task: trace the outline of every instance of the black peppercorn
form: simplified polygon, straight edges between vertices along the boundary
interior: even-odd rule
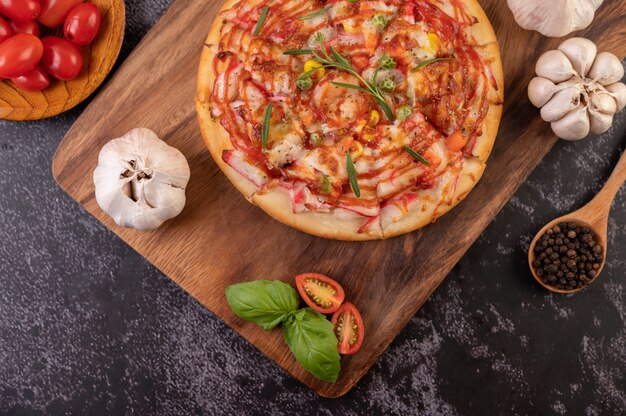
[[[547,230],[537,241],[534,247],[534,259],[531,264],[537,275],[545,283],[563,290],[570,290],[587,286],[597,276],[603,260],[603,248],[595,240],[595,236],[587,226],[580,226],[573,222],[559,224]]]

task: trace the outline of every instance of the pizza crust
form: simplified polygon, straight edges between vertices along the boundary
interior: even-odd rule
[[[382,228],[384,238],[389,238],[413,231],[432,223],[445,214],[457,205],[466,197],[476,184],[481,177],[486,167],[485,163],[476,158],[471,157],[465,159],[463,167],[459,173],[454,191],[449,198],[450,203],[440,203],[440,201],[430,204],[426,207],[419,205],[411,212],[400,219]]]
[[[222,151],[233,148],[229,135],[223,127],[210,116],[209,102],[215,78],[212,62],[218,51],[218,44],[220,37],[221,22],[218,17],[213,23],[205,43],[200,62],[196,108],[203,139],[215,162],[237,189],[253,204],[257,205],[272,217],[285,224],[302,231],[325,238],[358,241],[387,238],[410,232],[429,224],[458,204],[471,190],[476,184],[485,170],[485,164],[495,141],[502,112],[502,104],[504,96],[504,83],[502,65],[496,37],[492,27],[483,10],[476,0],[463,0],[468,13],[476,17],[478,22],[466,30],[475,41],[481,54],[491,65],[492,72],[498,86],[494,96],[490,98],[490,106],[482,126],[483,133],[477,139],[473,152],[476,157],[467,157],[449,204],[428,204],[406,214],[398,221],[391,224],[383,229],[379,221],[373,224],[365,231],[359,234],[358,230],[364,224],[364,218],[355,214],[347,215],[336,210],[329,213],[318,213],[314,212],[294,213],[290,197],[286,191],[278,187],[268,192],[256,193],[259,188],[224,162],[222,158]],[[240,0],[227,0],[219,12],[230,8]]]
[[[221,12],[230,8],[240,0],[228,0],[222,7],[213,23],[203,49],[200,61],[197,83],[197,96],[195,102],[197,115],[203,139],[215,162],[221,170],[250,203],[252,196],[259,188],[229,166],[222,158],[223,151],[233,148],[229,135],[223,127],[211,117],[209,105],[210,98],[215,80],[215,76],[212,63],[215,56],[218,52],[218,45],[220,37],[221,22],[219,18]]]
[[[276,188],[268,192],[256,193],[252,198],[252,202],[257,205],[267,213],[282,223],[302,231],[321,237],[332,239],[354,241],[361,241],[377,239],[382,239],[383,235],[378,220],[361,233],[357,232],[367,219],[357,214],[343,210],[342,214],[338,216],[337,209],[332,213],[322,213],[312,212],[294,213],[290,197],[286,191],[281,188]]]
[[[477,0],[463,0],[464,7],[469,14],[478,19],[477,23],[466,28],[465,31],[467,35],[475,40],[475,46],[482,46],[498,41],[494,30],[489,20],[482,7]]]

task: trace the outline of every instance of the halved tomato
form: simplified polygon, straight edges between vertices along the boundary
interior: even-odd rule
[[[296,276],[296,285],[301,296],[308,305],[316,311],[325,314],[329,314],[338,310],[345,298],[345,294],[343,288],[334,280],[328,277],[318,273],[305,273],[300,275]]]
[[[350,302],[346,302],[332,315],[332,323],[334,328],[334,332],[338,340],[338,352],[341,354],[354,354],[359,350],[363,342],[364,336],[364,328],[362,319],[360,314],[354,305]]]

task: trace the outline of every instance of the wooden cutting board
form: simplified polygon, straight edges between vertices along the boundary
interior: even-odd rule
[[[195,116],[196,74],[203,43],[221,1],[176,0],[170,8],[77,121],[60,144],[53,162],[53,174],[62,188],[81,205],[201,303],[291,374],[323,396],[335,398],[346,393],[369,368],[430,295],[557,140],[527,99],[526,86],[532,77],[534,63],[541,53],[557,46],[560,41],[518,28],[503,0],[480,0],[497,31],[505,68],[506,90],[505,113],[496,144],[482,180],[465,201],[435,223],[417,232],[384,241],[356,243],[325,240],[299,232],[281,224],[246,202],[218,169],[203,144]],[[284,280],[293,283],[295,274],[313,270],[332,276],[342,284],[349,300],[359,307],[364,319],[367,337],[359,354],[342,358],[342,374],[335,384],[322,382],[307,373],[290,354],[279,330],[269,332],[235,317],[226,303],[224,288],[233,283],[262,278]],[[92,175],[101,145],[135,127],[149,127],[188,157],[192,176],[187,191],[187,204],[182,214],[156,231],[145,233],[120,228],[100,210],[95,201]],[[626,2],[615,0],[604,3],[590,29],[579,33],[597,42],[600,48],[623,57],[626,52]]]

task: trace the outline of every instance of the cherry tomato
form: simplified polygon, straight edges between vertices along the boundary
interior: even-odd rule
[[[99,30],[101,22],[101,14],[98,6],[92,3],[83,3],[73,8],[69,13],[66,18],[64,26],[64,37],[77,45],[82,46],[90,44],[96,36]]]
[[[33,69],[37,64],[41,58],[43,53],[43,46],[41,41],[35,36],[28,34],[17,34],[6,40],[0,44],[0,78],[12,78],[17,77]]]
[[[19,22],[17,21],[11,21],[9,24],[14,33],[25,33],[33,35],[39,37],[40,33],[40,29],[39,26],[35,20],[30,20],[28,21]]]
[[[41,59],[41,64],[48,73],[55,78],[61,80],[70,80],[76,77],[81,71],[83,64],[83,60],[81,52],[77,46],[66,40],[55,36],[49,36],[42,39],[44,50],[43,56]]]
[[[41,10],[40,4],[38,0],[0,0],[0,13],[1,13],[12,20],[19,21],[35,20],[39,15]]]
[[[356,307],[351,302],[345,302],[333,315],[331,321],[333,325],[335,334],[338,340],[338,352],[341,354],[353,354],[359,350],[363,342],[364,336],[364,328],[362,319]]]
[[[41,6],[41,12],[38,19],[40,23],[49,28],[55,28],[62,25],[71,9],[84,1],[82,0],[40,0]]]
[[[5,40],[11,37],[13,33],[11,28],[9,24],[1,17],[0,18],[0,43],[1,43]]]
[[[48,75],[43,68],[39,64],[33,70],[29,71],[18,77],[11,79],[14,84],[23,90],[28,91],[38,91],[42,90],[46,88],[50,85],[50,79]]]
[[[314,310],[324,314],[329,314],[335,312],[341,305],[345,298],[345,294],[343,289],[337,282],[330,278],[321,274],[315,273],[307,273],[296,276],[296,285],[301,296],[307,304]]]

